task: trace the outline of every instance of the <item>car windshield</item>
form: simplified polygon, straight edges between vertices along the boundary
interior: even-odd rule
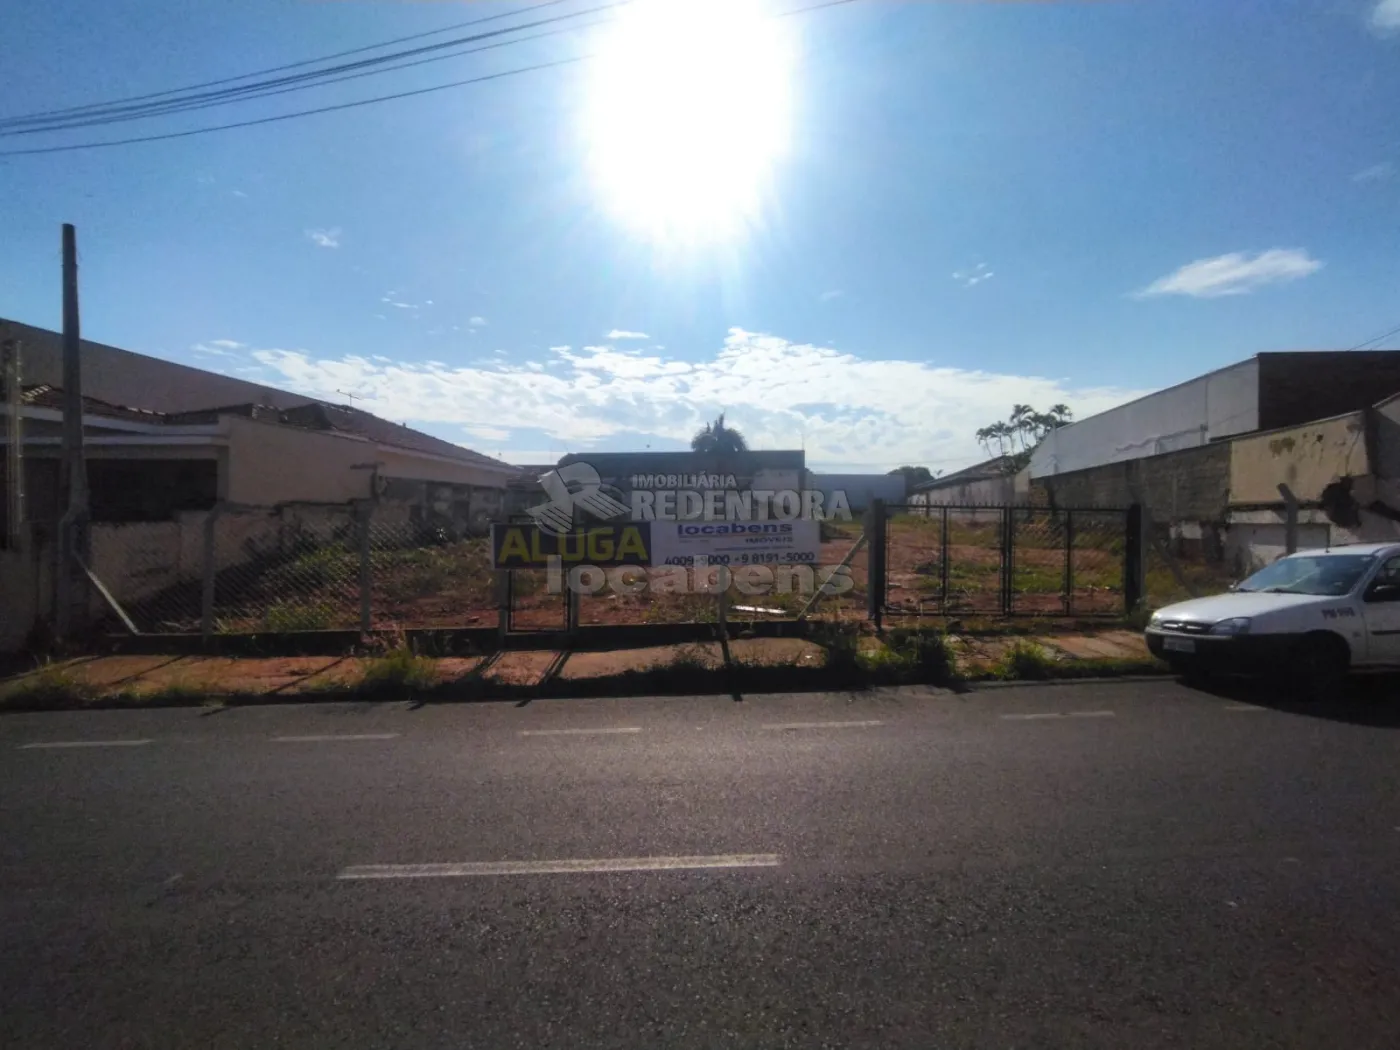
[[[1286,557],[1252,575],[1237,586],[1236,591],[1326,595],[1340,595],[1348,593],[1355,585],[1372,561],[1370,555],[1332,555],[1304,556]]]

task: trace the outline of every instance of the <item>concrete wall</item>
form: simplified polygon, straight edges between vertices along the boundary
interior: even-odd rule
[[[1031,486],[1028,470],[1023,470],[1014,475],[978,479],[956,484],[949,484],[917,492],[910,498],[913,504],[919,506],[1002,506],[1010,504],[1024,504],[1030,502]]]
[[[1318,501],[1327,486],[1342,477],[1359,477],[1370,473],[1363,411],[1299,426],[1236,439],[1230,443],[1230,503],[1237,506],[1279,503],[1282,499],[1278,486],[1286,483],[1301,502]]]
[[[1063,474],[1207,444],[1214,439],[1258,429],[1259,401],[1259,361],[1252,359],[1156,393],[1052,432],[1032,454],[1031,478]]]
[[[356,469],[358,465],[375,463],[377,456],[376,446],[365,440],[344,435],[299,429],[237,417],[224,417],[229,430],[229,459],[227,476],[221,479],[221,498],[234,503],[265,506],[288,502],[338,503],[371,497],[372,469]]]
[[[36,620],[48,606],[49,573],[42,571],[41,555],[35,548],[26,551],[0,550],[0,653],[12,653],[22,649]]]
[[[1041,498],[1063,507],[1125,507],[1134,502],[1143,502],[1157,522],[1180,520],[1224,522],[1230,495],[1230,444],[1224,442],[1035,480],[1031,486],[1044,494]]]

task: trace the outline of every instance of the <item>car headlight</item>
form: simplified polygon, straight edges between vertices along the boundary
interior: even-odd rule
[[[1238,617],[1224,620],[1213,625],[1208,632],[1213,635],[1239,635],[1249,633],[1251,622],[1250,618]]]
[[[1156,611],[1151,614],[1149,621],[1149,626],[1156,626],[1160,624],[1163,618],[1161,611]]]

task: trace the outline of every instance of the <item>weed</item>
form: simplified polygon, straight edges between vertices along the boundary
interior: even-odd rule
[[[824,623],[812,633],[811,639],[825,649],[823,667],[837,680],[849,680],[858,677],[861,669],[859,657],[860,630],[857,625],[838,622]]]
[[[1008,679],[1022,679],[1041,680],[1051,677],[1055,670],[1055,664],[1052,658],[1043,647],[1025,640],[1018,640],[1005,650],[994,666],[997,677]]]
[[[326,629],[332,623],[335,613],[333,607],[326,603],[304,604],[279,600],[267,609],[262,620],[262,630],[269,633],[281,634]]]
[[[428,690],[437,683],[437,673],[433,661],[418,655],[405,645],[373,658],[365,665],[358,687],[360,692],[368,696],[401,698]]]
[[[41,708],[53,708],[79,706],[97,699],[98,691],[63,665],[46,662],[34,672],[22,679],[13,687],[0,695],[0,702],[7,706]]]
[[[937,684],[946,683],[955,677],[955,660],[943,632],[897,627],[888,632],[887,648],[898,654],[919,682]]]
[[[207,690],[200,689],[186,682],[171,682],[150,691],[137,691],[131,699],[135,702],[159,706],[187,706],[202,703],[207,697]]]

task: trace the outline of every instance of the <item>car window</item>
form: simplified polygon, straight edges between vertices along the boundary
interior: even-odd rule
[[[1383,584],[1400,584],[1400,555],[1389,559],[1385,562],[1377,573],[1373,582]]]
[[[1350,591],[1373,562],[1370,555],[1328,555],[1308,556],[1304,555],[1284,558],[1247,578],[1235,589],[1247,592],[1266,592],[1340,596]],[[1400,563],[1395,569],[1400,575]]]

